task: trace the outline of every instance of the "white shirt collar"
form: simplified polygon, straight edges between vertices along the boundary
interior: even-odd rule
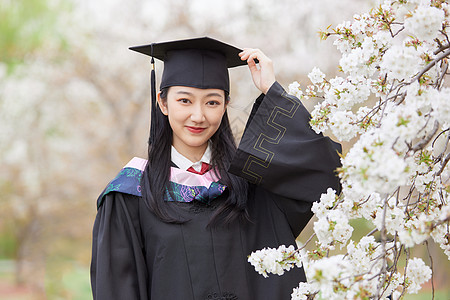
[[[172,146],[171,147],[171,161],[181,169],[186,170],[192,167],[197,171],[200,172],[201,168],[203,162],[210,164],[211,158],[211,150],[210,143],[208,143],[208,145],[202,157],[199,161],[194,163],[187,158],[181,154]]]

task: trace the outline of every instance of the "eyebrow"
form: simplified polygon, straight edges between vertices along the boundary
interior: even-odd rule
[[[211,92],[204,96],[205,97],[211,97],[215,96],[219,97],[223,97],[225,96],[215,92]],[[179,94],[193,96],[193,93],[191,93],[187,91],[178,91],[175,93]]]

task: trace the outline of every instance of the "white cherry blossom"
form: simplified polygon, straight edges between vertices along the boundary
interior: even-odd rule
[[[422,4],[414,11],[411,17],[406,19],[404,24],[405,28],[418,38],[422,40],[431,40],[437,37],[439,31],[442,27],[442,23],[445,16],[444,11],[435,7],[432,7]]]
[[[340,74],[329,79],[319,68],[314,68],[308,76],[312,84],[303,92],[298,82],[292,83],[289,90],[303,100],[314,97],[321,99],[311,112],[311,128],[318,133],[329,130],[338,141],[354,141],[341,157],[342,166],[338,171],[342,187],[341,193],[328,189],[311,207],[317,218],[313,225],[316,248],[300,255],[299,260],[303,260],[308,282],[299,284],[292,292],[292,299],[386,299],[390,294],[394,300],[407,293],[417,293],[423,283],[430,279],[432,270],[419,258],[405,258],[399,254],[432,238],[450,259],[450,235],[449,231],[450,209],[449,197],[450,169],[449,161],[450,89],[443,84],[447,74],[450,51],[447,36],[450,8],[446,2],[423,0],[392,1],[383,1],[369,13],[357,14],[352,21],[343,22],[330,31],[322,33],[323,37],[335,37],[334,44],[342,54],[339,64]],[[362,218],[369,221],[374,229],[358,241],[351,240],[353,230],[350,220]],[[264,258],[256,259],[257,270],[264,275],[264,272],[282,273],[284,261],[276,268],[273,262],[278,256],[270,254],[271,260],[264,266]],[[381,240],[375,240],[373,232],[381,232]],[[399,261],[403,261],[406,268],[400,268]]]

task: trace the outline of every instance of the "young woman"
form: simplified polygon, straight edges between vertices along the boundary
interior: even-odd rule
[[[334,171],[339,165],[340,146],[329,139],[313,132],[308,125],[310,115],[298,99],[287,94],[275,78],[271,60],[258,49],[239,49],[208,38],[201,38],[140,46],[131,49],[164,60],[164,67],[159,94],[153,95],[159,107],[153,103],[148,160],[134,158],[108,186],[98,199],[98,212],[94,226],[91,277],[94,299],[290,299],[291,290],[301,281],[306,281],[303,269],[294,269],[282,276],[272,275],[266,278],[258,274],[246,260],[250,253],[261,248],[295,244],[295,240],[312,216],[311,206],[329,186],[339,190],[339,182]],[[235,146],[226,111],[229,100],[228,68],[247,63],[255,85],[262,93],[255,102],[239,146]]]

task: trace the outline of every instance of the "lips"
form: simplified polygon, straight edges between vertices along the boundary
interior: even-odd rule
[[[203,132],[206,128],[198,127],[186,126],[186,127],[191,133],[198,134]]]

